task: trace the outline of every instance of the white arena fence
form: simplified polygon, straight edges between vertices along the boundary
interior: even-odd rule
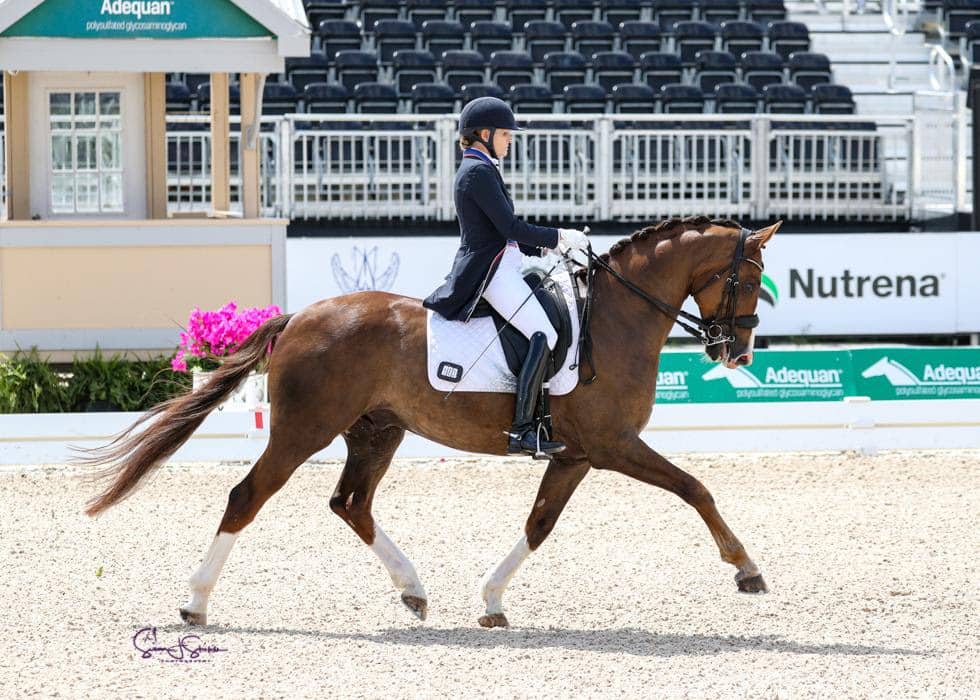
[[[647,220],[687,214],[763,219],[790,218],[860,221],[909,221],[969,210],[970,118],[961,97],[919,95],[914,116],[663,114],[536,114],[519,116],[530,128],[515,135],[512,152],[502,166],[520,215],[571,220]],[[453,220],[452,179],[460,157],[454,115],[298,114],[263,118],[261,134],[261,202],[264,215],[298,219]],[[211,137],[208,115],[167,115],[168,208],[175,213],[210,209]],[[233,116],[229,143],[232,207],[240,210],[239,123]],[[0,142],[0,174],[4,167]]]

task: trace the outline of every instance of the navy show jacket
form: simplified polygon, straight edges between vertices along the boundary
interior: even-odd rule
[[[556,248],[559,236],[558,229],[530,224],[515,216],[513,202],[498,170],[486,157],[466,154],[456,174],[454,188],[454,202],[460,227],[461,241],[450,272],[442,285],[423,301],[423,305],[450,320],[468,320],[481,297],[485,287],[496,268],[501,253],[509,240],[516,241],[525,255],[541,255],[541,248]]]

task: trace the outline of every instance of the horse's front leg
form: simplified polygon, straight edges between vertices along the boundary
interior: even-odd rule
[[[654,485],[676,494],[698,511],[707,526],[719,549],[721,558],[737,568],[735,579],[740,591],[754,593],[768,590],[759,570],[746,552],[743,546],[721,517],[709,492],[697,479],[678,468],[652,449],[637,436],[630,436],[615,447],[596,450],[589,456],[596,468],[616,471],[649,484]]]
[[[478,619],[483,627],[505,627],[509,624],[502,610],[502,597],[508,583],[529,554],[538,548],[551,531],[573,492],[590,468],[590,464],[584,460],[564,460],[557,457],[551,459],[543,477],[523,534],[505,559],[486,573],[481,582],[481,594],[486,607],[485,614]]]

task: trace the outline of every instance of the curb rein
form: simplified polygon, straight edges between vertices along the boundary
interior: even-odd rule
[[[584,357],[593,375],[582,383],[591,384],[596,381],[597,375],[592,356],[593,345],[590,330],[594,293],[594,279],[597,268],[603,269],[629,290],[643,299],[665,315],[704,345],[708,346],[735,342],[735,328],[756,328],[759,323],[758,315],[736,315],[737,288],[740,283],[738,273],[741,262],[749,262],[763,270],[763,264],[744,256],[745,241],[752,231],[742,226],[731,264],[714,273],[707,281],[695,290],[689,292],[688,296],[695,296],[723,278],[723,274],[728,271],[722,298],[713,318],[705,319],[675,307],[647,293],[624,277],[593,251],[590,244],[586,252],[588,260],[586,268],[586,294],[581,313],[579,344],[579,357]]]

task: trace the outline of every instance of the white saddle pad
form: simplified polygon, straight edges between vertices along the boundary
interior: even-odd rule
[[[428,309],[427,324],[428,347],[427,360],[428,377],[431,385],[439,391],[516,393],[516,378],[509,369],[493,319],[489,317],[471,318],[468,322],[450,321]],[[571,341],[563,366],[548,382],[550,395],[562,395],[571,392],[578,383],[577,357],[578,353],[579,319],[574,297],[573,284],[564,265],[559,265],[550,275],[560,289],[568,307],[572,326]]]

